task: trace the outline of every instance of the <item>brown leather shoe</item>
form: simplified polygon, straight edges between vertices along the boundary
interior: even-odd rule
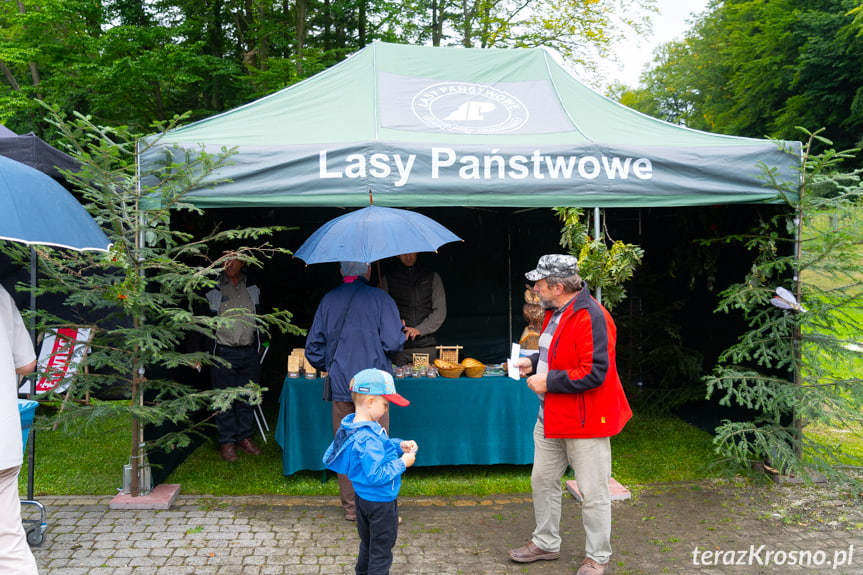
[[[576,575],[605,575],[608,563],[602,564],[588,557],[584,559]]]
[[[537,546],[530,540],[526,545],[520,548],[511,550],[507,553],[513,561],[521,563],[527,563],[539,560],[557,560],[560,556],[560,552],[552,552],[543,550]]]
[[[262,451],[250,438],[246,438],[241,441],[237,444],[238,447],[247,453],[254,455],[261,455]]]
[[[228,462],[234,462],[238,461],[238,456],[236,452],[236,448],[235,444],[231,443],[227,443],[220,447],[220,454],[223,459]]]

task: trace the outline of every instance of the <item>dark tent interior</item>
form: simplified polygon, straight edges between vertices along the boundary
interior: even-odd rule
[[[760,217],[777,207],[748,205],[669,208],[607,209],[604,222],[611,238],[640,245],[645,251],[644,263],[627,286],[628,298],[612,311],[620,330],[621,373],[630,373],[633,385],[639,378],[647,385],[662,383],[664,375],[647,364],[646,350],[661,345],[655,330],[677,332],[681,347],[698,353],[709,365],[739,332],[739,321],[713,312],[719,290],[743,277],[749,265],[745,248],[731,244],[703,245],[700,240],[743,233]],[[448,317],[438,334],[439,345],[462,345],[461,357],[474,357],[486,363],[505,362],[512,341],[516,341],[526,323],[522,317],[523,293],[529,283],[524,277],[543,253],[561,253],[560,238],[561,223],[551,208],[425,208],[417,210],[445,225],[465,241],[443,245],[437,253],[420,253],[419,260],[439,272],[446,288]],[[281,254],[270,261],[263,269],[251,270],[262,284],[266,305],[292,311],[296,325],[309,328],[320,297],[340,282],[338,263],[307,265],[300,260]],[[332,208],[256,208],[247,210],[211,209],[201,218],[177,215],[174,223],[195,234],[196,227],[260,225],[277,225],[289,227],[272,238],[274,244],[294,251],[321,224],[345,212]],[[303,347],[303,337],[274,335],[268,360],[271,377],[284,378],[284,361],[293,347]],[[379,262],[384,274],[394,261]],[[377,266],[373,266],[372,283],[377,281]]]
[[[673,411],[708,431],[722,418],[734,416],[733,409],[719,407],[716,400],[704,401],[704,387],[699,377],[711,370],[720,352],[734,342],[745,326],[739,316],[714,313],[720,290],[744,277],[753,256],[740,244],[720,242],[705,245],[701,240],[745,233],[760,219],[781,208],[769,205],[726,205],[670,208],[617,208],[604,211],[604,222],[610,238],[640,245],[645,251],[644,261],[627,287],[628,298],[611,311],[618,326],[618,367],[635,411],[645,414]],[[420,261],[440,272],[446,290],[448,316],[438,335],[439,345],[462,345],[461,357],[474,357],[487,364],[505,362],[512,341],[517,341],[526,323],[522,315],[525,272],[533,268],[541,254],[560,252],[561,223],[552,209],[446,207],[417,210],[443,224],[465,241],[441,246],[438,253],[420,253]],[[265,306],[291,310],[294,324],[308,329],[321,296],[341,282],[337,263],[310,265],[284,254],[272,258],[262,269],[250,270],[261,283]],[[254,208],[246,209],[209,209],[201,217],[181,212],[174,214],[172,226],[198,236],[214,227],[283,226],[289,229],[275,233],[271,243],[295,251],[319,225],[346,212],[337,208]],[[272,334],[270,350],[264,363],[265,412],[273,425],[290,350],[305,345],[302,337]],[[161,483],[198,443],[172,454],[150,453],[154,480]],[[26,270],[0,269],[0,278],[10,289],[15,280],[26,281]],[[198,386],[209,386],[208,376],[185,370],[178,377]],[[379,266],[383,274],[394,261],[382,261]],[[20,306],[27,307],[27,296],[15,296]],[[148,429],[147,435],[155,437],[166,430]],[[52,306],[51,302],[40,300],[39,306]]]
[[[680,207],[618,208],[605,210],[603,223],[612,239],[637,244],[645,250],[644,262],[627,286],[628,298],[612,311],[618,327],[618,367],[636,412],[651,413],[674,410],[708,431],[729,412],[712,401],[706,402],[700,376],[711,369],[721,351],[734,342],[744,327],[741,317],[713,313],[720,290],[744,277],[752,257],[741,245],[720,242],[707,245],[699,240],[745,233],[763,216],[781,208],[764,204]],[[433,207],[417,209],[455,232],[465,242],[442,245],[437,254],[422,253],[419,260],[440,273],[447,293],[448,317],[438,334],[438,345],[462,345],[461,357],[474,357],[487,364],[503,362],[526,324],[522,313],[525,272],[533,268],[541,254],[564,251],[559,244],[561,224],[551,208]],[[214,227],[279,226],[290,228],[274,235],[273,244],[295,251],[318,226],[346,212],[338,208],[273,208],[209,208],[202,217],[176,212],[173,225],[199,237]],[[262,284],[265,305],[292,311],[295,325],[308,329],[321,296],[341,281],[337,263],[306,266],[302,261],[283,255],[273,258],[263,269],[253,270]],[[304,346],[303,338],[273,334],[261,384],[268,388],[266,402],[270,415],[276,408],[291,348]],[[30,134],[23,136],[0,134],[0,154],[26,154],[23,160],[34,165],[73,167],[63,163],[68,157]],[[0,278],[22,309],[29,306],[29,296],[13,290],[16,282],[29,282],[28,270],[17,269],[0,257]],[[169,455],[153,453],[154,479],[162,482],[189,450]],[[176,376],[204,387],[210,384],[206,373],[196,374],[186,370]],[[57,313],[58,302],[42,297],[36,305]],[[384,274],[393,261],[382,261],[379,268]],[[158,436],[163,430],[149,430],[147,435]]]
[[[686,420],[710,432],[722,418],[735,417],[737,410],[718,406],[715,398],[706,402],[700,376],[710,371],[721,351],[733,343],[745,326],[739,316],[714,313],[720,291],[743,278],[753,258],[741,244],[721,242],[706,245],[701,240],[746,233],[757,221],[781,208],[768,205],[728,205],[695,207],[614,209],[605,211],[605,224],[610,238],[640,245],[646,251],[643,263],[627,286],[628,297],[612,312],[618,327],[618,368],[635,412],[647,415],[673,411]],[[523,274],[533,268],[541,254],[563,252],[559,244],[562,224],[551,208],[443,208],[417,209],[450,229],[465,241],[442,246],[437,253],[422,253],[419,260],[439,272],[446,290],[448,317],[438,334],[438,345],[461,345],[460,358],[474,357],[487,364],[506,361],[512,341],[517,341],[527,322],[522,318],[523,294],[528,283]],[[262,287],[265,306],[291,310],[295,325],[309,328],[320,298],[341,281],[337,263],[306,265],[300,260],[282,254],[269,261],[263,269],[252,270]],[[251,208],[246,210],[209,208],[202,217],[177,213],[172,224],[197,236],[214,227],[229,228],[253,225],[288,227],[273,237],[272,244],[295,251],[318,226],[346,212],[336,208]],[[281,387],[286,375],[286,359],[294,347],[304,347],[304,337],[272,335],[261,383],[266,387],[265,410],[271,422],[275,421]],[[182,457],[153,454],[150,463],[162,463],[164,470],[154,470],[154,478],[162,482]],[[209,385],[206,375],[186,374],[197,378],[198,385]],[[379,262],[383,274],[395,261]],[[377,282],[377,266],[373,266],[372,283]]]

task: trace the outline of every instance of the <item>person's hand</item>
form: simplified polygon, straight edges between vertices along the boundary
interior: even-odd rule
[[[408,327],[406,326],[403,330],[405,333],[408,340],[412,340],[419,336],[420,334],[419,330],[413,327]]]
[[[406,468],[410,467],[414,464],[416,457],[415,453],[407,452],[409,453],[405,453],[401,456],[401,460],[405,463]]]
[[[533,365],[531,359],[528,357],[519,357],[514,361],[514,365],[518,367],[520,376],[525,377],[529,375],[533,370]]]
[[[24,365],[15,369],[15,373],[21,376],[25,376],[31,373],[35,370],[38,361],[34,359],[33,361],[28,364]]]
[[[547,376],[546,372],[541,374],[535,374],[527,378],[527,383],[528,387],[538,395],[543,394],[547,392]]]
[[[401,449],[404,453],[416,453],[418,450],[418,446],[416,442],[412,440],[407,441],[403,441],[400,445]]]

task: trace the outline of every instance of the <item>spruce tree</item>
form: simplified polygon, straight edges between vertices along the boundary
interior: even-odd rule
[[[724,421],[716,430],[716,451],[722,458],[738,464],[755,464],[771,473],[810,481],[821,475],[838,481],[855,480],[851,458],[843,453],[840,445],[829,445],[806,430],[815,423],[858,432],[863,424],[863,364],[861,342],[863,331],[863,238],[863,188],[860,170],[841,172],[841,163],[859,150],[811,152],[816,143],[830,149],[833,143],[816,133],[806,132],[808,139],[803,152],[799,182],[778,181],[775,174],[764,167],[764,179],[786,202],[788,209],[760,223],[760,228],[744,241],[755,257],[747,277],[722,292],[717,311],[743,314],[749,327],[736,343],[722,353],[713,373],[705,378],[709,396],[718,397],[721,405],[739,405],[757,414],[748,421]]]
[[[180,211],[203,212],[187,200],[190,190],[219,185],[218,179],[202,185],[203,181],[231,161],[232,149],[213,154],[201,150],[180,152],[149,173],[138,174],[136,138],[127,128],[103,128],[79,113],[68,120],[56,110],[48,108],[48,119],[62,135],[70,153],[81,163],[81,170],[66,175],[76,194],[113,243],[109,253],[68,251],[36,246],[40,276],[35,290],[37,297],[52,294],[64,301],[63,313],[54,314],[35,309],[38,332],[66,327],[90,327],[92,335],[88,354],[70,380],[69,397],[49,394],[39,400],[63,402],[54,416],[54,425],[68,423],[71,418],[94,418],[120,411],[129,417],[131,428],[130,462],[133,466],[130,494],[139,495],[138,470],[147,449],[172,449],[189,445],[192,437],[208,421],[194,422],[190,416],[199,410],[224,411],[235,399],[260,404],[263,388],[253,383],[235,389],[201,391],[179,381],[171,374],[181,367],[193,368],[224,361],[203,351],[187,351],[183,343],[191,334],[213,338],[218,327],[231,320],[252,323],[266,334],[274,331],[301,335],[303,331],[291,323],[291,313],[280,309],[264,315],[234,314],[230,319],[208,315],[204,293],[217,284],[224,261],[238,257],[248,266],[260,266],[264,258],[288,251],[266,243],[266,238],[280,228],[268,227],[216,230],[200,238],[171,227],[171,214]],[[130,401],[87,402],[83,399],[116,387],[125,390]],[[159,426],[169,422],[179,429],[143,443],[143,426]],[[21,246],[5,243],[1,248],[22,265],[29,265],[29,251]],[[179,116],[168,123],[153,126],[162,134],[184,120]],[[224,253],[219,247],[230,244],[241,246]],[[144,141],[143,145],[156,145],[158,137]]]

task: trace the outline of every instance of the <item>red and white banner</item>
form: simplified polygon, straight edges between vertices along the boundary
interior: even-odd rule
[[[38,371],[43,375],[36,381],[35,394],[37,395],[49,392],[63,393],[67,390],[71,382],[71,377],[77,370],[78,366],[87,350],[90,337],[90,328],[75,329],[63,328],[53,332],[47,333],[43,340],[38,360]]]

